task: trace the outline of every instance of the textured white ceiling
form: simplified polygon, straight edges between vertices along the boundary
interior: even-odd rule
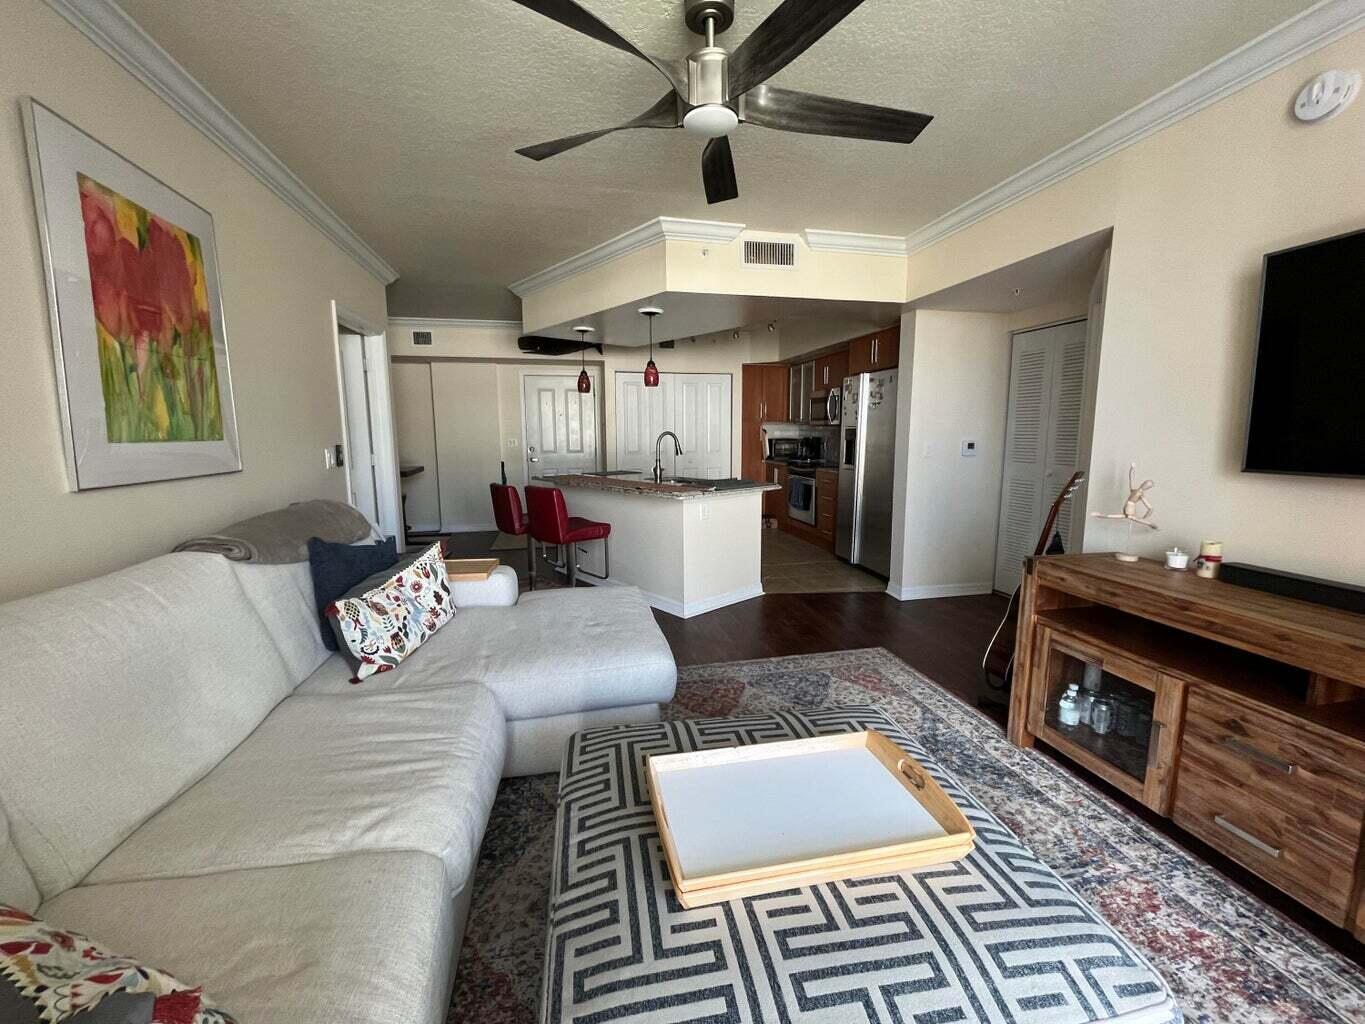
[[[210,4],[165,0],[118,0],[143,27],[402,273],[389,295],[392,315],[517,318],[520,306],[506,285],[658,215],[739,221],[764,230],[795,231],[808,227],[889,234],[910,232],[1311,5],[1304,0],[869,0],[773,81],[777,85],[927,112],[937,118],[912,147],[812,137],[743,126],[733,139],[741,198],[708,208],[700,186],[700,141],[681,131],[641,130],[616,134],[539,164],[514,154],[516,147],[627,121],[662,96],[667,83],[649,66],[505,0],[226,0]],[[580,0],[584,5],[649,52],[681,57],[699,42],[682,26],[682,0]],[[779,0],[738,0],[737,25],[719,41],[733,50]]]

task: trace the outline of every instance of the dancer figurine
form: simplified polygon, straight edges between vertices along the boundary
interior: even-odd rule
[[[1130,463],[1129,476],[1129,494],[1121,513],[1092,513],[1092,517],[1127,521],[1129,525],[1129,541],[1131,546],[1132,525],[1137,524],[1153,530],[1159,529],[1150,519],[1154,512],[1153,506],[1147,501],[1146,492],[1154,487],[1154,481],[1150,479],[1145,480],[1140,484],[1136,483],[1135,463]],[[1125,551],[1114,554],[1118,560],[1128,562],[1138,561],[1138,556]]]

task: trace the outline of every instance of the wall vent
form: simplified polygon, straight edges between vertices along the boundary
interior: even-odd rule
[[[796,252],[795,244],[791,242],[761,241],[745,240],[743,262],[747,266],[758,266],[788,268],[795,268]]]
[[[415,346],[428,346],[432,345],[432,332],[428,331],[412,331],[412,341]]]

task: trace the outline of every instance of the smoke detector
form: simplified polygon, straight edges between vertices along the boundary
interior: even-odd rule
[[[1344,111],[1356,98],[1360,92],[1362,77],[1359,71],[1330,70],[1321,74],[1304,86],[1294,104],[1294,114],[1301,122],[1310,123],[1329,120]]]

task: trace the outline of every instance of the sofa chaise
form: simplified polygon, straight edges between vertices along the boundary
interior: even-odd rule
[[[199,985],[244,1024],[407,1024],[445,1020],[477,855],[500,776],[558,769],[565,737],[584,725],[649,720],[673,694],[677,667],[639,592],[621,587],[550,591],[519,597],[509,569],[483,583],[454,585],[456,616],[398,669],[353,685],[343,660],[322,647],[307,564],[257,565],[201,553],[176,553],[89,581],[0,606],[0,637],[8,659],[0,705],[0,899]]]

